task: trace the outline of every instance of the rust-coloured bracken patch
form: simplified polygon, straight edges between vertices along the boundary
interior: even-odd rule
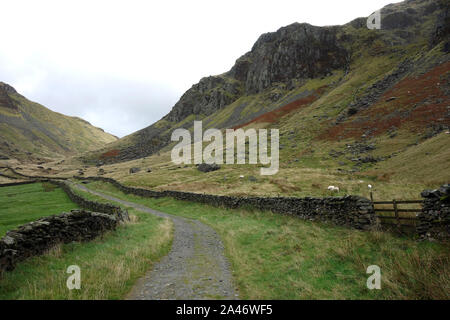
[[[277,109],[263,114],[244,124],[235,127],[232,129],[238,129],[246,126],[253,123],[274,123],[282,117],[291,112],[299,109],[312,103],[319,98],[324,88],[321,88],[306,97],[298,99]]]
[[[118,156],[120,151],[116,149],[112,150],[111,150],[102,154],[101,154],[100,158],[103,159],[108,158],[112,158]]]
[[[319,139],[328,140],[335,140],[360,137],[365,133],[369,131],[371,136],[376,136],[385,133],[391,128],[398,128],[405,126],[413,132],[423,132],[425,128],[431,125],[436,124],[450,125],[450,119],[448,116],[448,106],[450,106],[450,98],[445,94],[446,86],[448,88],[448,80],[450,69],[450,62],[447,62],[420,76],[408,77],[402,80],[389,90],[374,104],[369,108],[358,113],[352,119],[327,129],[325,132],[318,136]]]

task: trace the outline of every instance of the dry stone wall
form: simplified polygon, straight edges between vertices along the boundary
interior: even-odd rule
[[[160,198],[161,197],[169,197],[181,200],[196,202],[233,209],[240,208],[252,208],[270,211],[277,213],[293,215],[303,219],[323,221],[328,221],[337,225],[346,226],[357,229],[368,230],[375,228],[377,224],[376,216],[371,201],[368,199],[357,196],[315,198],[309,197],[304,198],[268,197],[238,197],[213,195],[174,191],[156,191],[125,186],[111,178],[101,177],[76,177],[77,179],[84,180],[102,181],[110,183],[125,193],[146,197]]]
[[[63,190],[64,190],[69,197],[73,202],[77,204],[81,207],[96,212],[100,212],[116,216],[119,221],[128,221],[129,219],[127,210],[123,210],[120,206],[116,206],[112,204],[106,203],[102,203],[94,201],[88,200],[77,194],[73,192],[73,191],[67,183],[63,181],[51,180],[50,182],[54,184],[59,186]]]
[[[450,185],[446,184],[438,189],[432,190],[424,190],[421,194],[424,199],[422,212],[418,215],[419,223],[417,230],[421,239],[436,240],[450,240]]]
[[[15,170],[14,168],[10,167],[0,167],[0,169],[3,168],[9,169],[11,171],[15,174],[22,177],[35,180],[48,180],[53,179],[64,180],[68,180],[68,178],[64,177],[58,177],[40,176],[32,176],[26,175]]]
[[[18,262],[22,261],[29,257],[41,254],[60,243],[68,243],[74,241],[89,241],[109,230],[114,230],[119,223],[118,219],[114,215],[83,210],[72,210],[71,212],[42,218],[24,225],[13,231],[9,231],[0,241],[0,272],[13,270]]]
[[[32,184],[37,182],[37,180],[31,180],[33,181],[28,181],[12,182],[0,184],[0,187],[4,187],[15,186],[19,185]],[[41,182],[43,181],[41,180],[40,180]]]

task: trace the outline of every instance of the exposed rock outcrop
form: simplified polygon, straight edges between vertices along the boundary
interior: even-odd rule
[[[170,112],[165,118],[170,121],[179,122],[191,114],[200,115],[209,115],[231,103],[242,95],[241,83],[225,76],[211,76],[200,79],[200,82],[192,86],[192,88],[186,91]]]
[[[431,39],[430,46],[432,47],[436,45],[441,41],[445,41],[444,48],[443,48],[446,53],[450,52],[450,23],[449,8],[450,6],[448,2],[440,1],[439,5],[443,8],[442,12],[438,16],[434,32]],[[433,8],[438,6],[436,4]]]
[[[251,51],[236,61],[235,66],[228,72],[236,79],[245,82],[246,93],[257,93],[278,82],[287,82],[292,79],[314,78],[331,73],[333,69],[343,68],[347,62],[347,51],[338,43],[337,34],[339,27],[318,27],[303,23],[295,23],[279,29],[278,31],[261,35],[254,45]]]
[[[2,82],[0,82],[0,107],[3,107],[17,111],[18,109],[11,98],[10,99],[9,94],[13,94],[17,93],[15,89],[11,86]]]

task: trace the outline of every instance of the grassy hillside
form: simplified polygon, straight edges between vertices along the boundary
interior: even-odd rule
[[[113,136],[77,117],[71,117],[52,111],[37,103],[30,101],[18,93],[11,87],[0,82],[0,155],[12,158],[22,159],[57,158],[99,148],[117,139]]]

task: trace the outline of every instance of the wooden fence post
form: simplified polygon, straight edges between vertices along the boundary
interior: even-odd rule
[[[398,212],[397,203],[395,199],[393,200],[393,204],[395,215],[397,225],[397,229],[400,231],[401,226],[400,225],[400,221]]]

